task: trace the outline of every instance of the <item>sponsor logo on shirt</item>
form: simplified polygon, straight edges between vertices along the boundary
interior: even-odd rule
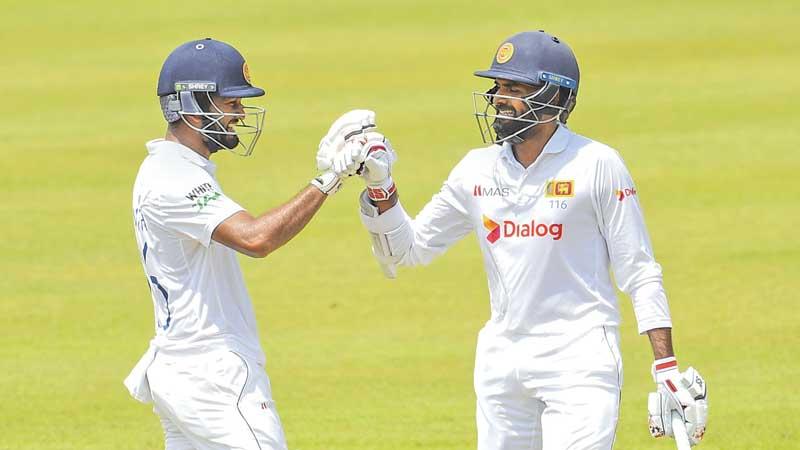
[[[625,198],[636,195],[637,191],[633,188],[626,188],[618,190],[615,193],[618,200],[619,201],[623,201]]]
[[[560,240],[563,236],[564,224],[560,223],[555,223],[551,224],[536,222],[535,219],[529,222],[521,223],[509,220],[504,220],[499,223],[482,214],[483,226],[489,232],[485,238],[489,243],[493,244],[501,238],[545,238],[549,237],[555,241]]]
[[[475,197],[492,197],[496,196],[505,197],[510,195],[510,188],[504,187],[502,188],[494,186],[485,187],[480,185],[474,185],[472,195]]]
[[[495,243],[500,237],[500,232],[501,232],[499,224],[495,222],[486,216],[482,214],[483,225],[489,232],[486,238],[489,243]]]
[[[194,201],[203,194],[215,191],[210,183],[204,183],[192,189],[186,196],[187,200]]]
[[[221,195],[221,193],[214,191],[213,186],[209,183],[204,183],[194,188],[185,196],[189,201],[193,202],[194,206],[198,208],[198,212],[206,206],[212,201],[218,199]]]
[[[553,180],[549,181],[546,187],[546,197],[572,197],[575,195],[574,188],[574,180]]]

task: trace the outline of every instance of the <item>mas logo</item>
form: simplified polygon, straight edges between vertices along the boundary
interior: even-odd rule
[[[497,187],[486,187],[479,185],[474,185],[472,195],[475,197],[493,197],[495,196],[506,197],[510,195],[510,188],[504,187],[503,188]]]
[[[508,62],[512,57],[514,53],[514,47],[512,43],[508,42],[502,45],[498,50],[496,57],[497,63],[502,64]]]
[[[617,198],[620,202],[624,200],[625,198],[636,195],[637,191],[633,188],[626,188],[618,190],[615,193]]]
[[[574,190],[574,180],[553,180],[549,181],[546,187],[546,197],[572,197],[575,195]]]
[[[483,225],[488,232],[486,239],[489,243],[493,244],[501,238],[544,238],[549,237],[555,241],[559,240],[563,237],[564,225],[561,223],[548,224],[544,223],[538,223],[534,220],[524,223],[520,223],[509,220],[503,220],[501,224],[491,219],[485,215],[482,215]]]

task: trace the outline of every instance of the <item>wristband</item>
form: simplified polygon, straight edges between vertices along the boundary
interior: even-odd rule
[[[396,187],[391,177],[389,177],[381,185],[375,186],[367,186],[367,195],[370,200],[377,201],[383,201],[387,200],[396,193]]]
[[[651,369],[651,373],[655,382],[660,383],[667,381],[667,379],[676,374],[679,374],[677,359],[673,356],[670,357],[658,359],[653,362]]]

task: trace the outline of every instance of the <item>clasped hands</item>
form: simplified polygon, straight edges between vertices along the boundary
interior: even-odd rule
[[[317,167],[321,174],[311,183],[330,196],[339,189],[343,181],[358,174],[365,182],[368,195],[374,201],[387,200],[396,191],[391,175],[392,166],[397,157],[387,138],[376,131],[375,112],[368,110],[352,110],[339,117],[332,125],[320,142],[316,158]]]

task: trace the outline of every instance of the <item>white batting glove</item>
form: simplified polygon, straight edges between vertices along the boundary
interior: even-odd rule
[[[331,171],[326,171],[310,181],[311,185],[317,188],[326,195],[331,196],[337,192],[342,187],[342,180],[336,174]]]
[[[334,155],[332,161],[330,170],[337,174],[342,179],[355,175],[361,167],[366,157],[365,145],[367,141],[365,134],[359,134],[345,141],[343,148]]]
[[[397,156],[388,140],[382,135],[378,133],[372,132],[365,135],[367,140],[362,149],[364,159],[363,166],[360,173],[366,184],[367,188],[367,195],[371,201],[381,201],[389,199],[396,191],[396,187],[391,175],[391,170],[394,163],[397,159]]]
[[[697,445],[702,439],[705,434],[708,411],[707,390],[705,381],[695,369],[691,367],[683,373],[679,372],[677,362],[674,356],[657,360],[653,363],[652,374],[658,390],[649,394],[648,399],[649,426],[651,435],[656,438],[664,436],[674,436],[671,421],[672,412],[676,411],[682,418],[692,446]]]
[[[320,171],[326,171],[332,168],[335,156],[344,148],[347,141],[356,136],[375,129],[376,124],[375,113],[369,110],[351,110],[341,116],[333,123],[325,136],[321,139],[316,157],[317,167]]]

